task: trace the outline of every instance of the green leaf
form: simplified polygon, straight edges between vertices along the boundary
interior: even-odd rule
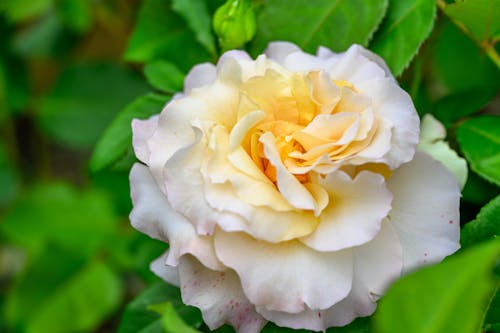
[[[484,178],[500,186],[500,116],[482,116],[471,119],[461,124],[457,130],[457,138],[461,149],[465,155],[472,169]]]
[[[484,205],[495,197],[495,196],[500,195],[500,187],[497,186],[485,180],[478,175],[474,172],[470,170],[466,184],[462,192],[462,198],[464,202],[470,203],[480,207]],[[469,217],[469,219],[475,218],[475,214]]]
[[[200,44],[204,46],[207,51],[215,58],[217,55],[214,37],[211,31],[211,19],[205,1],[195,0],[172,0],[172,9],[185,19],[189,27],[195,34],[196,38]]]
[[[145,119],[152,115],[160,113],[163,107],[167,101],[169,97],[153,94],[148,94],[137,99],[130,104],[116,117],[108,128],[107,128],[97,144],[90,162],[90,168],[93,173],[109,166],[127,154],[127,151],[132,148],[132,137],[131,122],[133,118]]]
[[[86,256],[91,256],[95,251],[106,243],[107,238],[112,237],[116,231],[116,218],[106,194],[95,190],[88,190],[84,192],[80,192],[69,186],[61,183],[38,184],[23,195],[8,212],[0,225],[0,232],[7,240],[26,249],[32,253],[37,253],[50,243],[57,244],[66,250]]]
[[[491,99],[493,97],[491,93],[484,89],[476,88],[447,95],[436,102],[435,109],[433,113],[447,128],[454,124],[458,120],[462,118],[473,114],[481,110]]]
[[[483,327],[485,332],[494,332],[496,333],[500,332],[500,293],[498,288],[500,287],[500,282],[497,286],[497,290],[489,305],[488,311],[484,320]]]
[[[85,64],[68,67],[63,73],[50,93],[41,101],[38,118],[38,122],[45,133],[55,140],[70,147],[79,148],[90,148],[95,144],[102,133],[122,108],[135,97],[144,93],[148,90],[147,85],[138,77],[124,68],[108,63],[100,63],[98,64]]]
[[[264,3],[260,12],[257,17],[257,32],[253,49],[258,52],[262,51],[270,41],[283,40],[293,42],[308,52],[315,52],[318,46],[322,45],[330,48],[334,51],[343,51],[353,43],[357,43],[366,46],[372,35],[380,23],[386,11],[388,0],[272,0]]]
[[[475,220],[468,223],[461,229],[461,243],[462,247],[467,247],[471,245],[486,241],[500,236],[500,195],[483,207]]]
[[[107,317],[117,309],[120,303],[122,295],[122,284],[116,275],[105,265],[98,261],[92,261],[87,263],[78,257],[72,256],[58,248],[47,248],[44,253],[30,266],[16,286],[8,295],[6,305],[6,317],[10,326],[24,327],[22,331],[29,333],[59,333],[85,331],[91,331],[97,327],[103,319]]]
[[[122,289],[121,283],[117,276],[105,265],[100,262],[93,262],[84,267],[50,298],[42,304],[36,314],[31,317],[27,328],[26,333],[67,332],[70,327],[72,331],[87,331],[93,329],[105,318],[115,311],[118,307],[121,301]]]
[[[184,71],[189,70],[194,64],[210,60],[209,55],[201,45],[197,42],[194,34],[187,26],[183,19],[172,11],[170,1],[164,0],[145,0],[142,5],[139,13],[138,20],[134,29],[124,56],[125,60],[137,62],[148,62],[153,60],[162,59],[169,61],[177,65]]]
[[[445,332],[462,333],[479,332],[482,316],[480,309],[484,309],[488,296],[492,295],[495,283],[492,272],[495,264],[500,255],[500,241],[497,240],[471,249],[445,261],[441,264],[426,268],[409,275],[394,283],[380,302],[375,317],[375,324],[376,332],[385,333],[423,333],[438,333]]]
[[[183,87],[184,75],[175,65],[169,62],[161,60],[157,60],[149,63],[144,67],[144,73],[148,81],[153,87],[162,91],[170,93],[174,93],[182,90]]]
[[[181,300],[179,289],[163,282],[157,282],[143,292],[127,306],[122,317],[117,333],[158,333],[163,332],[162,327],[162,321],[161,316],[157,313],[148,309],[150,305],[166,302],[170,302],[177,311],[181,318],[191,327],[197,327],[202,323],[201,314],[198,309],[184,305]]]
[[[410,62],[418,51],[422,43],[429,35],[432,30],[436,13],[436,9],[435,0],[390,0],[389,8],[386,16],[369,47],[385,59],[393,74],[396,76],[400,75]]]
[[[158,304],[151,305],[147,308],[156,312],[160,314],[161,316],[162,327],[166,333],[199,333],[199,331],[192,328],[185,323],[179,316],[176,312],[171,302],[165,302]]]
[[[444,10],[448,16],[464,25],[469,30],[476,40],[480,42],[489,40],[492,37],[500,33],[500,0],[464,0],[447,5]]]
[[[477,46],[473,41],[464,34],[453,24],[446,21],[437,38],[435,55],[433,61],[433,66],[432,70],[438,77],[449,93],[460,93],[476,89],[483,90],[483,94],[487,94],[491,97],[496,95],[500,86],[500,77],[498,68],[491,61]]]

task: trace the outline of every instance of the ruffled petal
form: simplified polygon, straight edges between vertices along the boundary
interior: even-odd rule
[[[361,172],[352,180],[345,172],[339,171],[329,174],[324,178],[318,177],[319,184],[327,190],[330,197],[330,203],[320,215],[320,221],[317,228],[311,235],[301,238],[302,242],[314,249],[320,251],[335,251],[363,244],[373,239],[380,230],[382,220],[386,217],[391,208],[392,195],[385,186],[385,180],[383,176],[370,172],[365,171]]]
[[[188,94],[194,89],[199,88],[210,85],[215,81],[216,77],[216,68],[213,64],[209,63],[203,63],[194,66],[186,76],[184,80],[184,93]]]
[[[198,307],[201,310],[204,321],[212,331],[225,323],[229,323],[236,329],[238,333],[259,333],[266,322],[255,310],[254,306],[250,303],[243,293],[240,282],[237,276],[234,272],[229,270],[219,271],[210,270],[201,264],[194,258],[190,256],[185,256],[180,259],[180,263],[178,267],[181,289],[182,300],[186,304]]]
[[[414,269],[419,266],[440,261],[447,256],[459,249],[460,224],[459,217],[459,205],[460,191],[455,177],[441,164],[425,153],[417,151],[413,160],[409,163],[403,165],[394,172],[387,185],[394,195],[393,207],[389,215],[391,221],[400,239],[403,248],[404,272]]]
[[[267,132],[262,134],[259,140],[264,145],[264,154],[271,164],[276,168],[277,178],[277,185],[281,194],[291,205],[298,209],[315,210],[316,206],[316,203],[313,197],[310,193],[286,168],[283,164],[277,150],[273,133]]]
[[[379,78],[392,77],[384,61],[379,57],[368,50],[358,45],[352,45],[346,52],[339,54],[337,62],[331,66],[326,68],[333,79],[346,81],[352,84],[357,88],[358,84],[364,81]]]
[[[419,119],[410,97],[405,91],[400,88],[394,80],[387,78],[376,79],[360,82],[356,87],[359,91],[372,99],[373,108],[375,115],[382,118],[390,124],[391,128],[391,148],[380,162],[385,162],[393,169],[397,168],[398,166],[411,160],[414,154],[416,146],[419,140]]]
[[[293,313],[301,312],[307,307],[314,309],[324,309],[329,307],[346,297],[351,288],[352,278],[352,254],[351,250],[332,252],[317,252],[296,241],[283,242],[276,244],[258,241],[242,233],[232,233],[221,231],[215,231],[215,247],[218,258],[227,266],[235,270],[240,278],[244,292],[251,302],[257,306],[263,306],[270,310],[283,311]]]
[[[150,151],[147,145],[147,141],[153,134],[157,127],[158,123],[158,114],[145,120],[133,119],[132,122],[132,142],[135,154],[138,159],[143,163],[148,164],[149,162]]]
[[[130,219],[133,227],[153,238],[161,240],[170,243],[169,256],[165,259],[168,264],[174,266],[178,264],[178,258],[184,254],[189,253],[195,256],[206,266],[214,269],[221,268],[221,264],[217,259],[214,253],[212,239],[208,237],[197,235],[192,225],[182,216],[173,210],[165,195],[160,190],[147,167],[136,162],[131,170],[130,177],[131,195],[134,208],[130,214]]]
[[[157,276],[168,283],[177,287],[180,287],[180,282],[178,272],[178,268],[175,266],[171,266],[166,263],[169,256],[169,251],[166,252],[152,262],[151,261],[150,267],[151,271]]]
[[[301,52],[301,49],[296,45],[292,43],[283,41],[276,42],[271,42],[267,47],[264,53],[269,58],[277,62],[282,65],[283,65],[286,58],[289,54],[296,52]]]
[[[345,326],[357,317],[369,316],[375,311],[377,299],[385,290],[389,283],[400,275],[402,266],[402,252],[398,237],[389,222],[385,221],[379,234],[370,242],[361,246],[353,248],[354,258],[354,272],[352,288],[348,296],[328,309],[322,310],[312,310],[308,308],[300,313],[289,313],[278,311],[271,311],[263,307],[257,307],[257,311],[265,318],[279,325],[298,329],[302,328],[319,331],[323,331],[332,326]]]

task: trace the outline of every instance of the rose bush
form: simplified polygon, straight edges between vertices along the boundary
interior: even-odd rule
[[[315,330],[345,325],[357,317],[373,314],[378,299],[392,280],[422,265],[439,261],[459,248],[459,188],[453,175],[442,165],[423,152],[416,151],[419,135],[419,119],[409,96],[401,89],[381,58],[360,46],[354,45],[345,52],[337,54],[321,47],[316,55],[307,54],[291,43],[275,42],[254,61],[243,51],[227,51],[216,65],[202,64],[195,66],[186,77],[184,91],[167,104],[160,114],[149,119],[133,121],[133,146],[140,163],[135,164],[130,175],[133,210],[130,216],[133,226],[152,237],[169,243],[169,250],[152,264],[152,270],[165,280],[180,287],[183,301],[201,309],[205,321],[212,330],[227,321],[240,332],[258,332],[268,320],[282,326]]]

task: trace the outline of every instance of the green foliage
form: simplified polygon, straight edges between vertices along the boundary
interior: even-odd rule
[[[134,333],[138,332],[145,333],[150,333],[163,332],[162,327],[170,322],[171,318],[175,321],[181,320],[193,327],[198,327],[202,321],[200,312],[195,308],[184,305],[180,299],[180,293],[179,289],[163,282],[157,282],[142,293],[133,301],[129,304],[124,313],[119,327],[117,333]],[[177,314],[173,314],[170,309],[166,316],[161,316],[157,311],[152,309],[158,309],[153,305],[169,303],[167,307],[171,306],[176,309]],[[176,318],[178,314],[181,318]]]
[[[11,162],[8,157],[7,153],[2,145],[0,145],[0,188],[2,189],[0,192],[0,208],[4,207],[14,199],[19,192],[20,182],[18,173],[13,167]]]
[[[461,148],[470,164],[472,169],[480,175],[491,182],[500,185],[500,117],[496,116],[483,116],[471,119],[463,123],[458,127],[457,136]]]
[[[475,220],[470,222],[465,225],[461,232],[461,243],[463,247],[465,247],[499,237],[500,235],[500,196],[498,196],[483,207]]]
[[[500,85],[499,69],[495,67],[489,58],[465,35],[453,24],[446,22],[440,33],[439,38],[440,42],[435,45],[436,51],[433,61],[435,74],[437,74],[447,90],[453,93],[472,93],[476,89],[480,89],[491,99],[496,93]]]
[[[177,313],[172,303],[168,302],[157,304],[151,305],[147,308],[154,311],[161,315],[161,321],[163,329],[167,333],[195,333],[199,332],[189,326],[181,319]]]
[[[488,297],[493,293],[494,285],[498,282],[498,278],[493,279],[492,272],[495,264],[500,257],[500,241],[496,240],[467,251],[438,265],[424,269],[409,275],[394,283],[380,302],[375,319],[376,331],[382,333],[398,333],[402,332],[411,333],[436,333],[445,332],[464,333],[477,332],[481,324],[482,313]]]
[[[169,62],[161,60],[157,60],[149,63],[144,67],[144,73],[148,82],[155,88],[162,91],[169,93],[173,93],[181,91],[183,87],[184,75],[175,65]]]
[[[55,332],[74,332],[94,329],[105,318],[117,308],[120,303],[122,295],[122,285],[116,274],[100,261],[91,261],[87,263],[83,260],[57,248],[47,248],[33,263],[7,298],[6,309],[7,320],[10,326],[20,328],[26,332],[32,333]],[[40,281],[44,281],[43,288],[40,288]],[[26,317],[31,319],[26,322]],[[54,261],[55,256],[58,260]]]
[[[163,59],[171,62],[179,66],[182,70],[186,71],[196,63],[209,60],[209,55],[201,45],[195,40],[193,32],[189,29],[184,20],[172,11],[170,5],[170,1],[162,0],[144,0],[138,19],[124,56],[126,60],[138,62],[148,62],[152,60]]]
[[[38,120],[42,129],[55,140],[70,147],[81,148],[90,148],[95,144],[104,130],[124,106],[133,98],[147,91],[147,87],[139,78],[123,68],[115,65],[104,63],[97,64],[83,64],[69,68],[64,71],[53,89],[41,102]]]
[[[189,27],[195,34],[197,41],[202,44],[212,57],[217,57],[214,38],[211,32],[211,21],[205,1],[193,0],[172,0],[172,9],[185,19]]]
[[[217,10],[214,15],[213,22],[214,29],[218,37],[219,43],[221,47],[224,51],[241,47],[247,42],[251,40],[255,34],[256,28],[256,20],[254,11],[249,0],[229,0]]]
[[[462,23],[470,32],[477,41],[486,41],[499,34],[500,32],[500,0],[464,0],[449,5],[445,7],[445,13],[452,18]]]
[[[394,75],[399,76],[408,65],[418,51],[424,40],[428,37],[432,30],[436,13],[435,0],[390,0],[388,12],[381,26],[370,45],[370,48],[384,58],[389,66]]]
[[[447,127],[449,127],[459,120],[465,117],[473,114],[484,107],[491,99],[491,93],[487,89],[475,88],[471,88],[471,89],[447,95],[437,101],[435,105],[434,115]]]
[[[105,193],[95,190],[80,192],[69,186],[62,183],[51,183],[49,184],[38,184],[27,192],[11,208],[0,226],[1,233],[9,241],[34,253],[38,253],[51,242],[69,251],[90,256],[112,236],[116,227],[116,218]]]
[[[257,17],[257,32],[254,45],[254,50],[260,53],[270,41],[283,40],[294,42],[305,50],[311,52],[315,52],[318,46],[322,45],[330,48],[335,51],[343,51],[353,43],[357,43],[366,46],[371,37],[383,18],[388,4],[388,0],[339,0],[335,1],[327,0],[275,0],[264,3]]]
[[[93,18],[91,8],[91,3],[87,0],[57,0],[57,13],[64,25],[76,32],[81,33],[87,32],[92,26]]]
[[[53,0],[3,0],[0,4],[0,11],[5,11],[6,15],[8,19],[15,22],[27,20],[44,13],[50,9],[53,3]]]
[[[126,107],[115,119],[112,123],[106,130],[97,144],[91,159],[90,164],[91,170],[95,172],[111,165],[115,162],[124,157],[131,148],[132,131],[131,130],[131,122],[133,118],[144,119],[159,112],[168,99],[168,97],[154,94],[148,94],[137,99]]]

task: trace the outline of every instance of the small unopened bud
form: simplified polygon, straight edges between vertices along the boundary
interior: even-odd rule
[[[218,8],[213,17],[213,24],[214,30],[218,37],[220,45],[223,51],[240,47],[253,38],[256,28],[255,15],[250,0],[228,0],[225,4]]]

